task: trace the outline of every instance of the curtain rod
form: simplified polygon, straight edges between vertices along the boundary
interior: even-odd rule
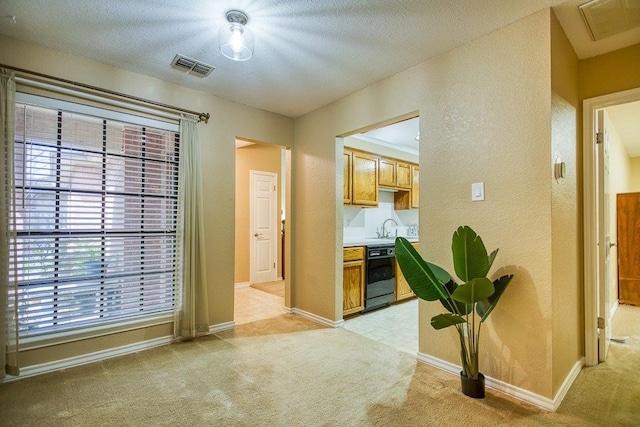
[[[16,72],[60,82],[70,85],[115,96],[142,103],[147,104],[166,109],[191,114],[197,116],[199,121],[207,123],[210,117],[210,113],[202,113],[173,106],[155,101],[142,98],[86,84],[41,73],[15,67],[2,64],[0,64],[0,68],[5,68]]]

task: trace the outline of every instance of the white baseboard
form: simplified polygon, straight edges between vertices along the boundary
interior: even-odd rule
[[[610,308],[609,322],[610,321],[611,321],[619,307],[619,302],[617,299],[616,301]]]
[[[248,282],[239,282],[234,284],[234,288],[236,289],[248,287],[250,286],[250,282],[246,281]]]
[[[56,371],[112,358],[170,344],[175,341],[172,336],[167,336],[123,346],[91,353],[45,363],[25,367],[20,369],[20,376],[8,376],[0,380],[0,383],[8,382],[45,373]],[[224,323],[210,326],[209,333],[211,334],[235,328],[235,323],[232,321]]]
[[[283,306],[283,313],[286,314],[293,314],[293,309],[289,307]]]
[[[235,326],[235,322],[233,321],[229,321],[231,322],[220,323],[222,324],[210,325],[209,328],[209,334],[213,334],[224,331],[233,329]]]
[[[574,366],[553,399],[548,398],[499,380],[485,376],[485,386],[534,405],[546,410],[555,412],[566,395],[566,394],[584,365],[584,359],[580,359]],[[418,352],[417,357],[418,361],[456,375],[459,376],[461,369],[460,365],[456,365],[431,356]]]
[[[0,380],[0,383],[24,378],[87,364],[149,349],[170,344],[174,341],[172,336],[167,336],[154,339],[109,349],[91,353],[54,361],[26,367],[20,369],[20,375],[16,377],[8,377]]]
[[[569,373],[565,379],[563,383],[554,397],[553,402],[553,411],[556,411],[559,406],[582,369],[585,365],[585,358],[581,358],[574,366]]]
[[[320,324],[334,328],[341,327],[345,321],[341,319],[337,321],[332,321],[328,319],[321,317],[309,312],[296,308],[292,308],[290,312],[293,314],[299,315]]]

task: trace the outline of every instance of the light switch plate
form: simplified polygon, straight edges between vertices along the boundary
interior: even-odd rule
[[[479,182],[477,183],[473,183],[472,186],[472,201],[481,201],[485,200],[484,191],[484,184],[483,182]]]

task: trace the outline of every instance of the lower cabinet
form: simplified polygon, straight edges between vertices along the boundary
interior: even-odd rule
[[[364,283],[365,274],[364,247],[349,247],[343,249],[343,316],[359,312],[364,309],[365,294]]]
[[[396,262],[396,301],[398,301],[413,297],[415,296],[407,281],[403,275],[398,263]],[[418,243],[412,243],[412,246],[418,250]]]

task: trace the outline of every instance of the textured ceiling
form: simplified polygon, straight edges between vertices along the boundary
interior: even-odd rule
[[[569,0],[563,5],[564,0],[227,0],[99,0],[1,0],[0,5],[0,34],[38,44],[206,92],[251,106],[293,117],[302,115],[467,42],[550,6],[561,12],[561,22],[580,55],[592,41],[579,38],[585,30],[576,5],[581,1]],[[249,15],[248,25],[255,34],[255,55],[247,62],[234,62],[222,56],[217,49],[217,31],[229,9],[240,9]],[[178,53],[218,67],[209,77],[201,78],[186,74],[168,66]],[[9,15],[16,15],[15,25],[10,22]]]
[[[583,18],[579,10],[580,5],[585,3],[589,0],[568,0],[554,7],[554,11],[573,47],[579,58],[583,59],[599,55],[625,47],[640,43],[640,26],[598,41],[592,40]],[[640,7],[640,1],[636,0],[598,0],[605,5],[615,6],[619,2],[626,2],[629,8],[635,11]],[[617,24],[611,23],[614,27]]]
[[[297,117],[471,40],[522,18],[562,0],[316,0],[277,1],[269,0],[135,0],[130,1],[114,0],[1,0],[0,16],[16,15],[15,25],[5,17],[0,24],[0,33],[6,35],[211,93],[221,97],[292,117]],[[249,15],[248,27],[255,33],[255,55],[250,61],[234,62],[222,56],[217,49],[217,31],[229,9],[240,9]],[[177,52],[218,67],[209,77],[203,79],[182,73],[168,66]]]

